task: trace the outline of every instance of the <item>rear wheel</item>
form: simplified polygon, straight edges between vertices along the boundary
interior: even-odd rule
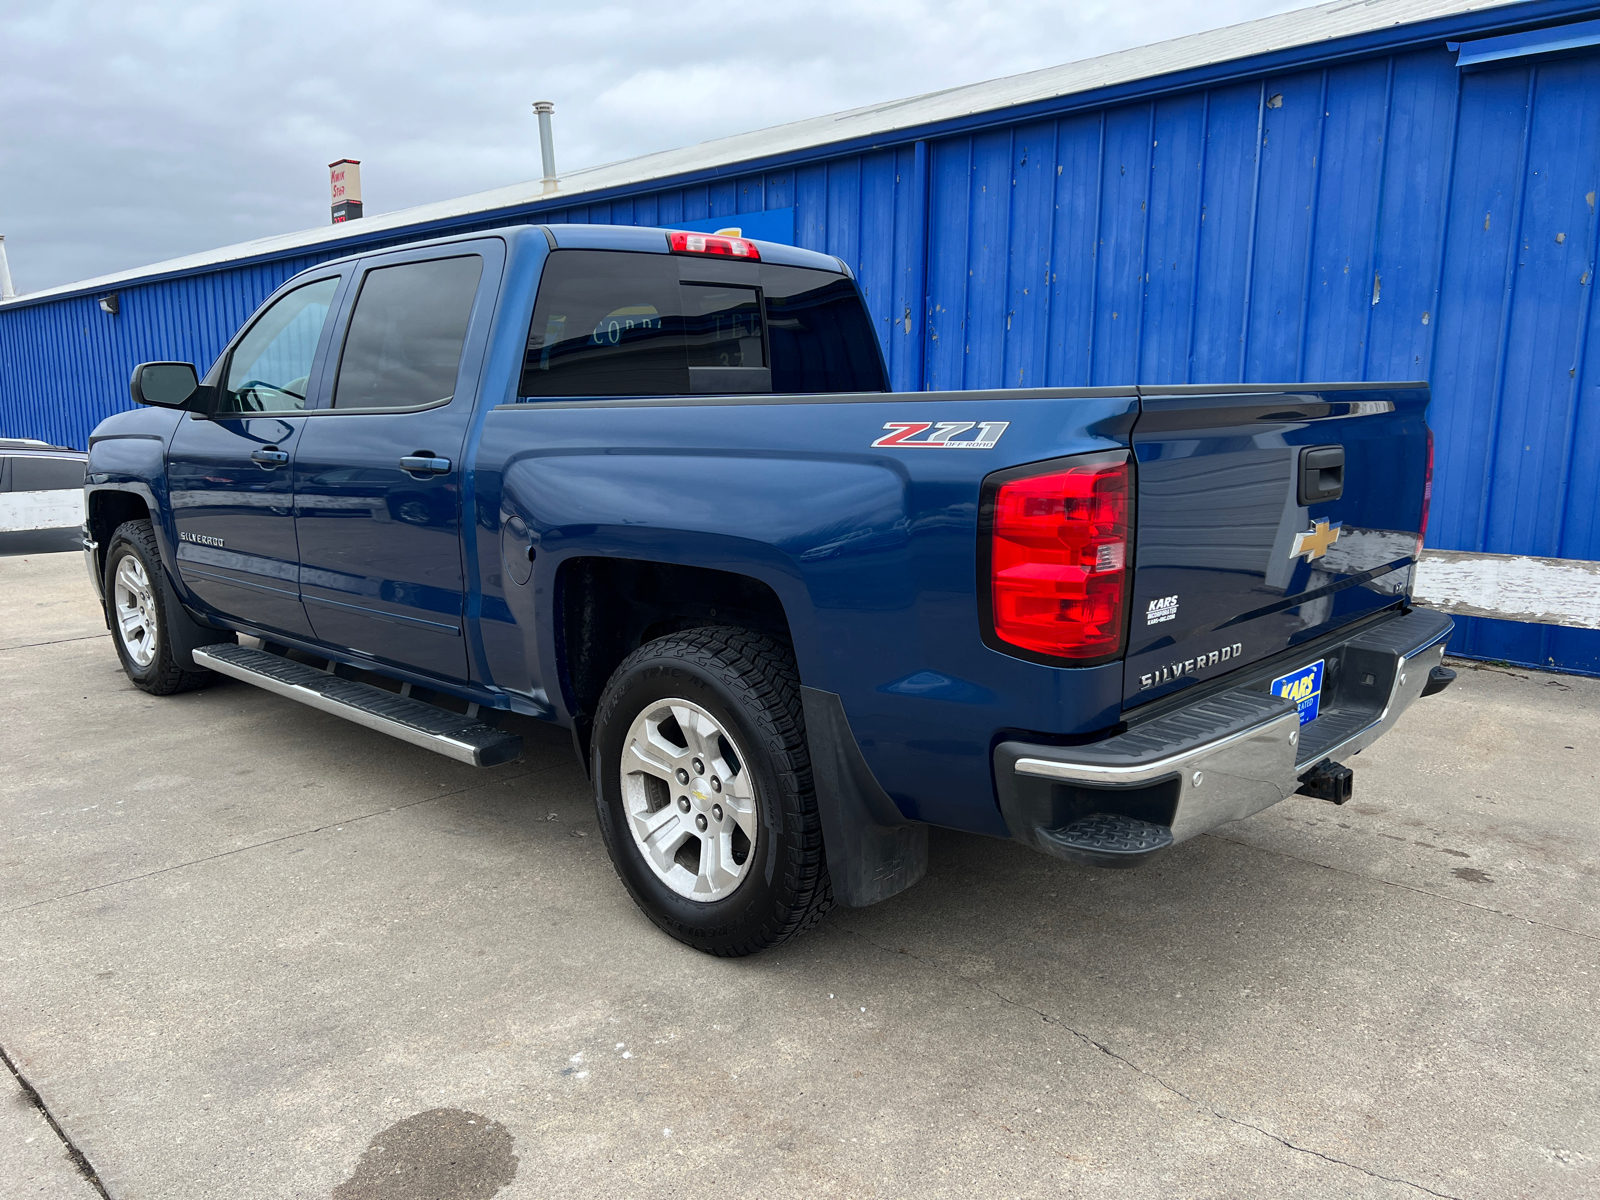
[[[832,900],[801,715],[798,680],[790,654],[774,640],[735,628],[696,629],[652,641],[633,653],[614,673],[601,699],[591,748],[599,821],[616,871],[641,909],[664,931],[698,949],[724,956],[749,955],[809,929],[831,906]]]
[[[166,695],[196,688],[210,681],[214,673],[181,666],[173,656],[169,616],[160,573],[163,569],[151,523],[147,520],[129,521],[118,527],[108,545],[105,572],[105,603],[113,640],[126,675],[138,687],[151,694]]]

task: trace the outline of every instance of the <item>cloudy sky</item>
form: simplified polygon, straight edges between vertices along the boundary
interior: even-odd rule
[[[1045,67],[1300,7],[1305,0],[992,0],[821,0],[680,7],[636,0],[498,3],[493,0],[226,0],[189,4],[144,0],[6,0],[0,12],[0,223],[17,289],[26,292],[235,242],[327,223],[327,162],[345,156],[361,159],[367,212],[384,212],[534,178],[540,175],[532,99],[555,100],[558,161],[564,171],[810,116]]]

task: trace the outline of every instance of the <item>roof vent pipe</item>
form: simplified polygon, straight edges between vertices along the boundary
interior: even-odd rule
[[[0,235],[0,301],[13,299],[16,295],[9,270],[4,243],[4,235]]]
[[[544,194],[555,192],[558,188],[558,180],[556,172],[552,127],[553,101],[537,101],[532,104],[538,120],[543,175],[542,182]]]

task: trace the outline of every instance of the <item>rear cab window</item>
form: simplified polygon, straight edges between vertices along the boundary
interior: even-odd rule
[[[482,256],[464,255],[376,267],[366,272],[345,336],[332,403],[334,410],[414,409],[446,404],[453,398],[472,307],[483,269]]]
[[[567,249],[552,251],[544,269],[527,344],[519,394],[524,397],[631,396],[742,393],[870,392],[887,390],[881,358],[868,315],[852,282],[838,273],[771,264],[708,262],[689,256],[620,251]]]

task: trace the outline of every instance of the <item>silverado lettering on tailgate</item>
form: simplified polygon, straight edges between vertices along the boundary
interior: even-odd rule
[[[1242,654],[1242,643],[1235,644],[1165,665],[1150,673],[1140,674],[1140,689],[1145,690],[1212,666],[1240,658]]]

